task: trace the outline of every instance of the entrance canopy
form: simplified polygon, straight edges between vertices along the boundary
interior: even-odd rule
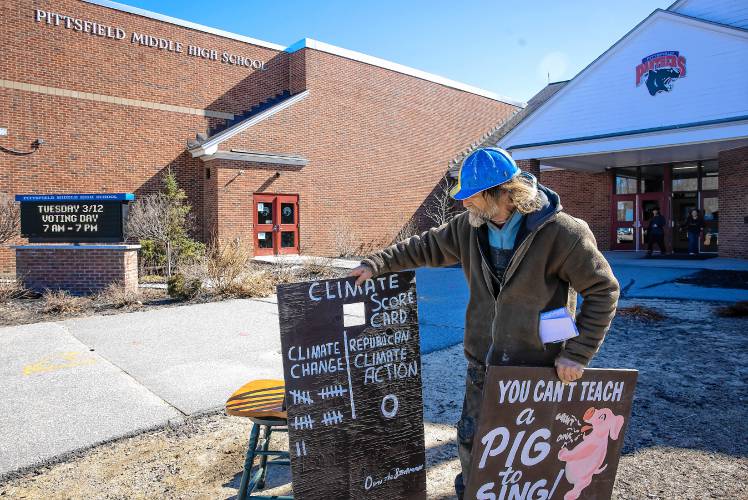
[[[542,166],[597,172],[608,168],[712,159],[717,158],[719,152],[748,145],[748,116],[745,120],[715,125],[647,132],[635,134],[594,139],[552,143],[512,149],[514,159],[539,159]]]
[[[510,151],[515,159],[536,159],[546,166],[599,172],[607,168],[716,158],[719,151],[748,145],[748,65],[742,64],[748,54],[748,31],[739,27],[728,26],[670,11],[656,10],[502,138],[497,145]]]

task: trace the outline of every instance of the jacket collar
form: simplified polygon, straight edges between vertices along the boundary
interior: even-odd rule
[[[524,222],[520,227],[516,236],[513,250],[516,250],[526,237],[541,226],[544,222],[553,217],[563,209],[559,195],[549,188],[541,184],[538,184],[538,193],[541,199],[541,208],[537,211],[527,214],[524,218]],[[488,229],[486,223],[477,228],[477,235],[481,251],[485,255],[489,255]]]
[[[562,208],[559,195],[549,188],[541,184],[538,184],[538,194],[541,200],[541,208],[537,211],[530,213],[525,216],[525,222],[519,231],[515,240],[514,250],[525,240],[525,238],[530,234],[537,229],[544,223],[562,210]]]

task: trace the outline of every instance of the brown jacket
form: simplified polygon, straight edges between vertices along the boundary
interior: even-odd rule
[[[470,291],[464,336],[465,355],[474,362],[502,365],[552,366],[555,357],[559,354],[586,366],[599,348],[614,316],[619,294],[619,285],[607,261],[598,249],[593,235],[585,222],[562,212],[558,195],[544,186],[539,186],[544,208],[526,216],[517,236],[513,254],[501,283],[495,276],[488,262],[488,239],[486,225],[476,228],[469,225],[467,213],[462,213],[450,222],[391,246],[364,259],[361,263],[370,267],[375,275],[420,267],[442,267],[461,263]],[[584,299],[576,321],[580,335],[562,344],[542,344],[539,335],[539,315],[543,312],[563,307],[575,314],[577,290]]]

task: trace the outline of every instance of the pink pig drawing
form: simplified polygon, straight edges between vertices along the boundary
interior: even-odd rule
[[[574,487],[564,495],[564,500],[575,500],[579,498],[581,492],[591,483],[593,475],[603,472],[608,464],[603,465],[607,452],[609,438],[616,441],[624,422],[624,416],[616,415],[608,408],[598,409],[591,407],[584,413],[583,421],[589,424],[582,427],[581,432],[591,430],[576,447],[570,450],[563,446],[558,455],[558,460],[566,462],[565,471],[566,478]]]

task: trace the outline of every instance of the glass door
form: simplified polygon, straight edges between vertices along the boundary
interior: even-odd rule
[[[701,243],[700,251],[705,252],[718,252],[718,237],[719,233],[718,229],[719,221],[719,199],[718,192],[710,192],[704,191],[702,199],[703,208],[702,212],[704,223],[704,228]]]
[[[275,196],[262,194],[254,194],[254,204],[255,208],[254,215],[254,256],[271,255],[275,254],[276,241],[278,237],[275,230],[274,216],[276,207]]]
[[[654,210],[658,210],[660,215],[664,217],[666,222],[664,230],[665,234],[664,242],[668,242],[668,235],[673,225],[670,216],[670,209],[666,202],[667,198],[662,194],[647,193],[638,195],[638,212],[637,216],[638,238],[639,244],[637,250],[643,250],[648,248],[649,237],[648,230],[651,220],[654,215]],[[659,247],[656,247],[659,252]]]
[[[635,217],[636,195],[629,195],[625,196],[618,196],[614,204],[613,225],[612,223],[613,233],[613,250],[632,250],[636,249],[635,233],[636,221]]]
[[[278,206],[278,225],[279,238],[277,252],[279,254],[299,254],[298,227],[298,195],[277,195],[276,202]]]
[[[686,225],[687,219],[692,210],[698,209],[698,198],[696,192],[679,192],[673,194],[673,217],[676,224],[676,228],[673,232],[673,252],[688,253],[688,235],[686,229]]]
[[[719,194],[718,190],[719,186],[718,165],[717,160],[703,161],[701,172],[701,212],[704,222],[704,229],[702,237],[700,241],[700,251],[705,252],[718,252],[719,220]]]
[[[298,215],[298,195],[254,194],[254,244],[256,256],[286,254],[299,254]]]

